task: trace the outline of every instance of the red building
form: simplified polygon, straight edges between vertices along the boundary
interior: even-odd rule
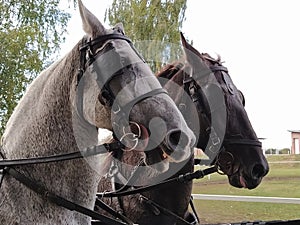
[[[291,131],[291,139],[292,143],[291,150],[291,154],[300,154],[300,130],[289,130],[290,133]]]

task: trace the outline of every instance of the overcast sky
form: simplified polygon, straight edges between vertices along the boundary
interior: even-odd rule
[[[258,136],[265,138],[264,148],[278,148],[291,147],[290,129],[300,129],[300,104],[299,99],[300,71],[298,67],[299,63],[300,45],[300,14],[297,0],[284,1],[280,0],[251,0],[246,1],[228,0],[224,1],[218,0],[187,0],[186,20],[182,29],[186,37],[194,42],[194,47],[201,52],[216,53],[220,54],[227,67],[235,85],[244,93],[246,100],[246,109],[253,126]],[[68,36],[66,42],[61,49],[61,55],[69,51],[84,34],[81,27],[81,21],[77,10],[71,10],[72,18],[68,27]],[[103,22],[105,9],[110,5],[111,0],[83,0],[84,4]]]

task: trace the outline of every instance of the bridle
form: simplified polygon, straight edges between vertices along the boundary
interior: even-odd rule
[[[122,33],[122,31],[114,30],[114,33],[101,36],[95,39],[88,41],[84,39],[80,49],[80,66],[77,77],[77,97],[77,106],[79,114],[83,118],[83,102],[82,104],[83,88],[84,82],[79,82],[84,78],[84,74],[89,72],[86,68],[93,66],[93,70],[97,71],[97,83],[100,89],[100,93],[98,98],[101,104],[111,109],[114,120],[112,123],[113,129],[115,136],[120,137],[116,132],[125,126],[129,126],[128,122],[129,118],[129,114],[133,106],[146,99],[159,94],[168,94],[161,86],[156,84],[157,82],[155,77],[147,77],[152,83],[152,90],[147,90],[134,98],[129,99],[127,102],[120,102],[109,83],[115,79],[116,79],[129,70],[128,65],[122,65],[117,61],[115,65],[110,62],[105,61],[105,57],[112,59],[120,58],[106,41],[115,39],[124,40],[129,44],[131,48],[138,57],[142,63],[146,63],[142,56],[137,51],[129,38]],[[103,62],[105,68],[99,68],[99,63],[96,62]],[[94,50],[100,47],[102,51]]]
[[[14,167],[24,165],[57,162],[92,156],[110,151],[116,151],[124,147],[123,143],[117,142],[92,147],[81,151],[65,154],[35,158],[19,159],[9,160],[1,153],[3,159],[0,163],[0,169],[2,172],[2,176],[0,179],[0,186],[4,175],[8,174],[29,188],[53,203],[63,207],[67,209],[76,211],[88,216],[95,220],[101,220],[92,224],[98,224],[102,222],[111,225],[134,224],[130,220],[112,209],[98,198],[98,206],[122,220],[116,220],[100,214],[95,211],[88,209],[70,201],[48,190],[30,178],[17,171]],[[158,94],[166,93],[166,91],[160,87],[142,94],[134,99],[131,100],[125,104],[118,103],[113,91],[109,85],[109,82],[121,74],[118,70],[115,74],[103,74],[107,77],[97,76],[97,78],[101,77],[102,81],[97,80],[98,83],[102,85],[101,90],[101,103],[108,107],[116,106],[111,110],[117,118],[115,124],[118,128],[127,123],[126,119],[128,118],[130,109],[136,104],[148,98]],[[93,52],[93,47],[101,44],[109,40],[114,39],[124,40],[128,42],[133,49],[135,50],[130,39],[122,34],[113,33],[91,40],[87,42],[83,42],[80,48],[80,66],[77,78],[78,93],[80,96],[82,89],[79,84],[83,77],[86,70],[86,65],[90,66],[101,54]],[[138,187],[132,190],[117,190],[113,192],[100,194],[101,197],[112,197],[130,195],[145,192],[159,187],[162,185],[173,182],[186,182],[195,179],[201,178],[218,170],[217,165],[203,170],[198,170],[194,172],[181,175],[177,177],[166,180],[157,184],[143,187]],[[215,131],[213,127],[209,129],[211,143],[209,149],[212,151],[218,150],[223,151],[225,145],[248,145],[261,146],[261,143],[257,140],[231,139],[222,141]],[[195,95],[199,96],[199,91],[197,88],[196,82],[192,77],[188,80],[184,80],[185,88],[197,107],[201,112],[205,112],[199,100]],[[214,72],[221,71],[228,75],[225,67],[219,66],[209,68]],[[78,102],[79,114],[83,116],[83,103]],[[164,212],[179,219],[181,218],[173,214],[165,208]],[[156,207],[160,207],[144,197],[147,202],[151,202]],[[140,58],[144,61],[140,55],[135,51]],[[207,114],[203,114],[207,118],[209,118]]]
[[[211,154],[216,156],[222,153],[228,154],[233,163],[234,160],[233,155],[226,150],[229,146],[236,145],[244,145],[251,146],[262,147],[261,142],[257,139],[248,139],[242,138],[238,139],[234,138],[226,138],[222,139],[218,134],[215,128],[211,123],[211,113],[209,110],[209,105],[203,92],[200,86],[197,82],[193,76],[187,75],[185,72],[183,80],[184,89],[195,105],[197,110],[201,115],[207,126],[206,133],[205,135],[209,135],[209,140],[206,147]],[[228,73],[228,69],[225,67],[218,61],[208,57],[208,58],[202,55],[205,59],[210,61],[217,65],[209,65],[209,69],[201,71],[200,75],[198,74],[197,78],[202,77],[208,76],[212,73],[220,72],[222,74],[222,78],[225,84],[230,95],[234,95],[235,91],[233,87]],[[210,164],[218,164],[218,157],[215,159],[210,159]],[[203,149],[203,146],[197,146]]]

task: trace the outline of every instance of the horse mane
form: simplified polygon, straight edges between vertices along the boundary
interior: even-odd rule
[[[175,61],[172,63],[165,66],[158,72],[156,74],[157,77],[165,78],[169,80],[170,79],[181,70],[183,69],[185,65],[183,61],[182,63],[182,60],[178,60],[180,61]],[[196,55],[200,56],[199,57],[206,61],[207,60],[213,63],[215,63],[222,64],[221,57],[218,53],[217,56],[217,58],[215,58],[211,56],[207,53],[200,53]],[[162,86],[164,85],[163,83]]]
[[[207,53],[201,53],[201,58],[209,61],[215,63],[222,64],[221,57],[220,55],[216,53],[217,57],[218,58],[215,58],[211,56]]]
[[[167,82],[173,78],[178,72],[184,68],[184,63],[180,61],[175,61],[174,63],[168,64],[164,67],[158,72],[156,73],[156,77],[160,78],[164,78],[165,79],[160,79],[160,82],[162,86],[165,86]]]
[[[160,77],[168,79],[172,78],[174,75],[175,74],[184,67],[184,63],[183,63],[180,61],[176,61],[170,64],[168,64],[164,67],[158,72],[156,74],[157,77]]]

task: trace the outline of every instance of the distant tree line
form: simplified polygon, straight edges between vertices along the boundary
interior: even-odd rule
[[[290,154],[291,152],[289,148],[285,148],[281,149],[269,148],[271,149],[267,149],[265,152],[265,154],[277,154],[278,151],[278,154]]]

